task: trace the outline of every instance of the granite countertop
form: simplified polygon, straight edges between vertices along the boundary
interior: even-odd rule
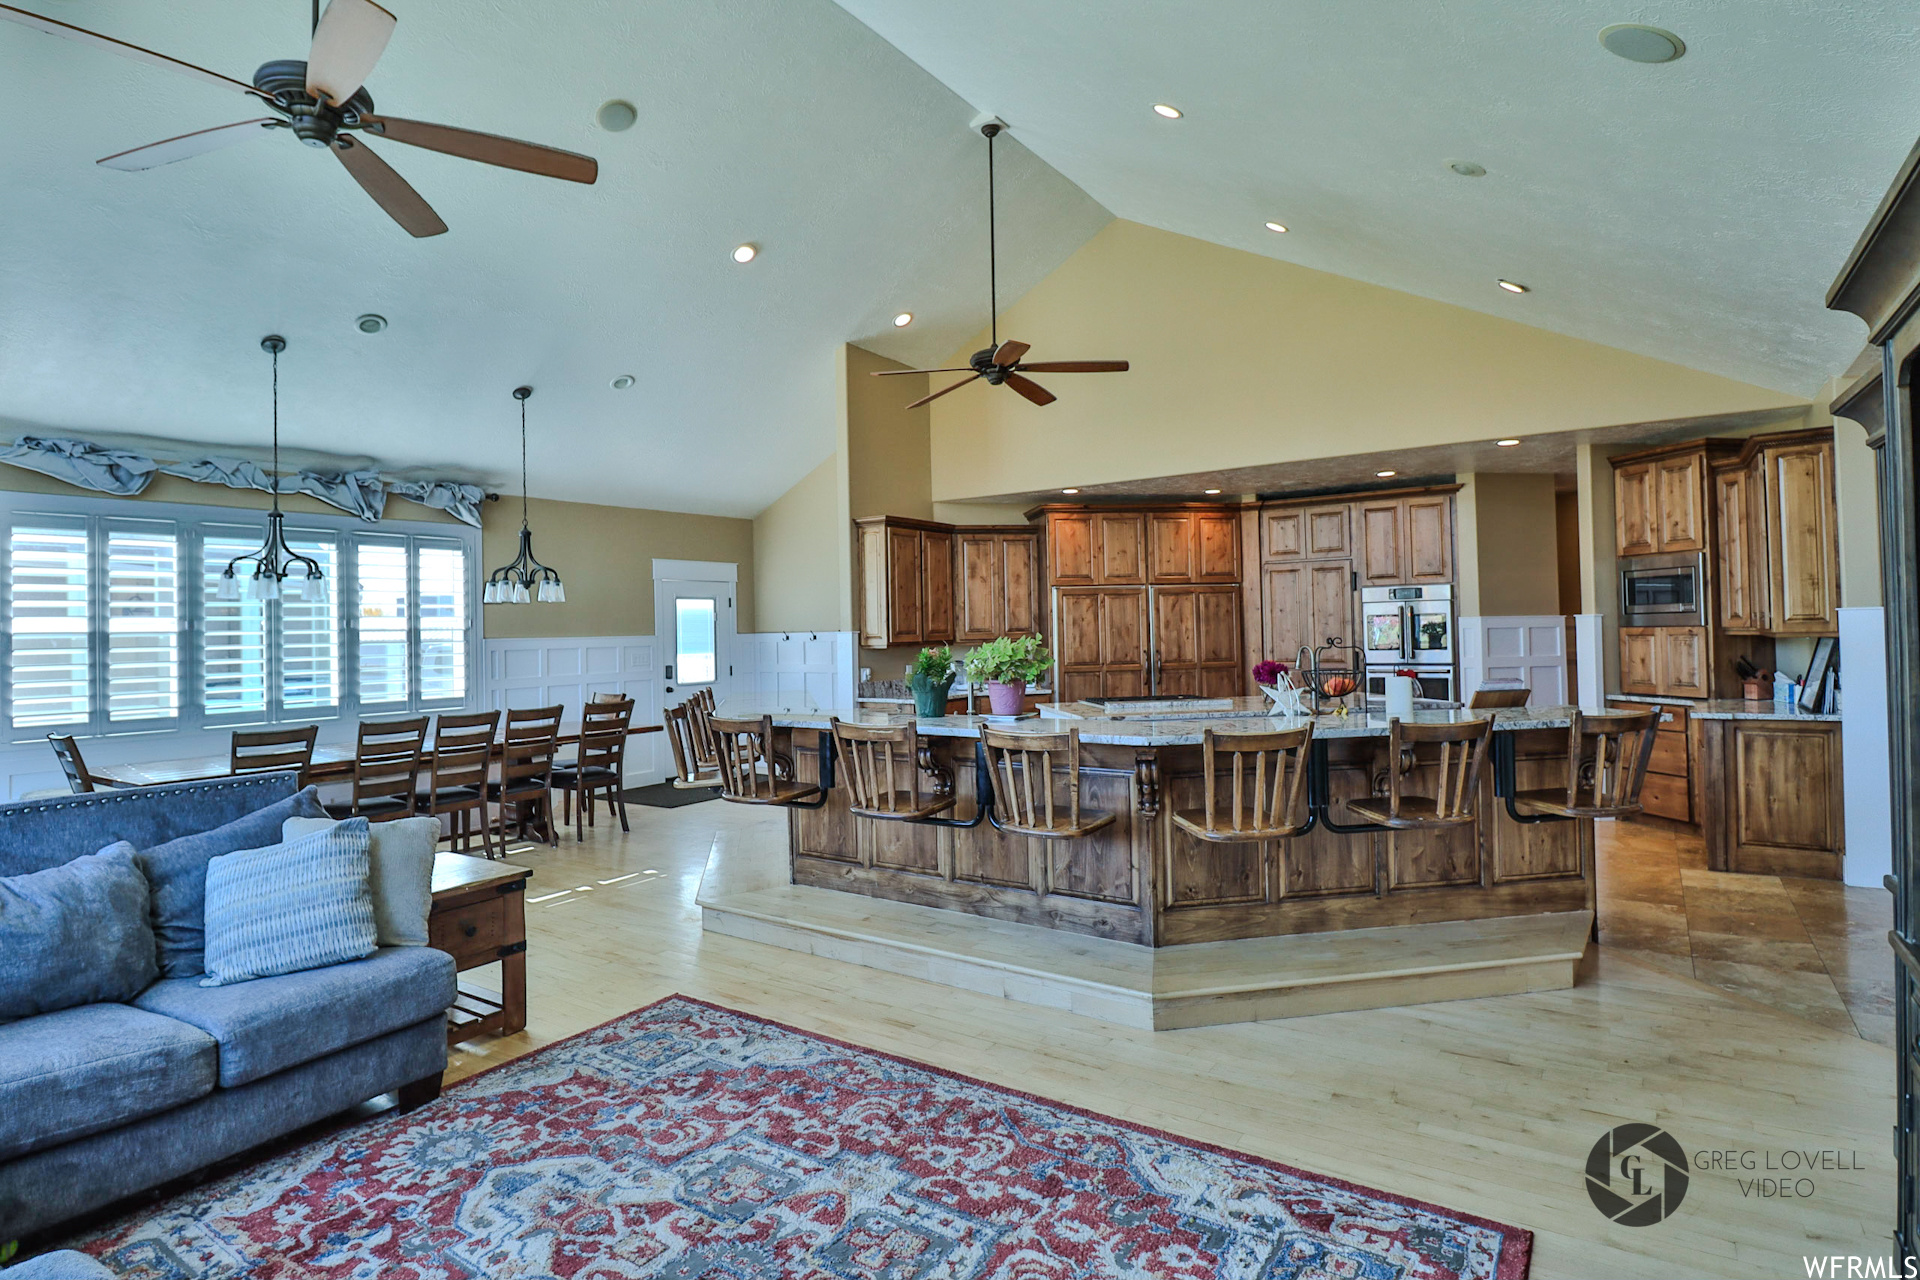
[[[1105,745],[1164,746],[1199,745],[1206,730],[1262,732],[1301,727],[1309,718],[1260,715],[1224,715],[1217,718],[1172,718],[1157,720],[1135,716],[1122,719],[1093,714],[1073,719],[1083,743]],[[981,726],[997,723],[982,717],[960,716],[917,718],[906,714],[879,710],[786,710],[744,702],[723,706],[720,714],[732,716],[771,714],[777,727],[825,730],[835,715],[845,722],[881,725],[915,723],[919,734],[930,737],[978,738]],[[1567,727],[1571,721],[1571,706],[1464,712],[1416,710],[1409,724],[1446,724],[1493,716],[1496,732]],[[1354,713],[1346,716],[1326,715],[1311,718],[1317,738],[1385,737],[1389,730],[1387,717]],[[1020,732],[1056,732],[1062,721],[1042,715],[999,725]]]
[[[1607,696],[1610,703],[1641,703],[1685,707],[1693,719],[1712,720],[1768,721],[1797,721],[1823,723],[1838,723],[1843,719],[1839,713],[1803,711],[1796,704],[1736,699],[1719,699],[1709,700],[1615,694]]]

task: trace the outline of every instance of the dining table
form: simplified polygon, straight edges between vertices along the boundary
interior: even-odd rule
[[[161,760],[88,767],[97,786],[138,787],[211,780],[233,775],[230,755],[202,755]],[[322,784],[352,781],[355,749],[351,743],[316,745],[306,775],[307,783]],[[578,722],[560,726],[558,748],[578,747],[583,732]],[[663,725],[631,725],[626,733],[631,737],[663,731]],[[493,746],[493,758],[500,759],[504,744],[497,739]],[[423,752],[423,768],[431,751],[430,744]]]

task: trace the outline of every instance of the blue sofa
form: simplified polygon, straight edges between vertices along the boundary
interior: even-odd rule
[[[128,1003],[88,1004],[0,1024],[0,1240],[27,1237],[130,1195],[165,1184],[384,1093],[399,1091],[405,1106],[436,1097],[446,1058],[445,1011],[456,995],[453,958],[426,947],[397,947],[348,964],[207,989],[194,978],[160,979]],[[0,806],[0,878],[57,866],[123,838],[141,849],[225,824],[294,795],[294,775],[280,774],[53,798]]]

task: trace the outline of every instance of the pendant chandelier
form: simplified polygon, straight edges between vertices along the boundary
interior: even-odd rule
[[[277,334],[262,338],[260,346],[272,356],[272,462],[270,474],[272,501],[266,538],[259,550],[230,559],[217,586],[217,598],[226,602],[243,598],[256,601],[280,599],[321,602],[327,598],[326,580],[317,561],[292,549],[285,538],[284,519],[279,502],[277,355],[286,348],[286,340]],[[235,570],[250,563],[253,567],[243,587]]]
[[[483,603],[564,603],[566,598],[563,583],[557,571],[540,563],[533,555],[527,509],[526,401],[534,391],[530,386],[521,386],[511,393],[520,402],[522,459],[522,484],[523,516],[517,555],[511,563],[491,572],[483,593]]]

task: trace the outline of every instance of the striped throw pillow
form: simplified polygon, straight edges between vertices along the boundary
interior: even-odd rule
[[[213,858],[207,865],[205,911],[206,946],[204,987],[212,987],[305,970],[363,958],[376,949],[376,931],[369,887],[369,829],[364,817],[341,822],[319,833],[276,846],[240,851]]]

